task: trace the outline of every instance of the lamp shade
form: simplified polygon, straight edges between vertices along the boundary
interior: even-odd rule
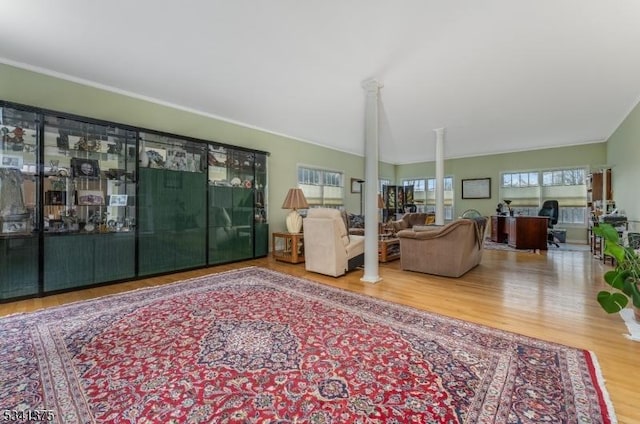
[[[384,207],[384,202],[382,196],[383,195],[378,194],[377,200],[378,202],[378,209],[383,209]]]
[[[289,233],[300,233],[302,226],[302,218],[295,209],[305,208],[309,207],[303,192],[301,188],[290,188],[282,206],[283,209],[292,209],[286,218],[286,226]]]
[[[282,208],[285,209],[301,209],[308,208],[309,206],[303,192],[301,188],[290,188],[283,203]]]

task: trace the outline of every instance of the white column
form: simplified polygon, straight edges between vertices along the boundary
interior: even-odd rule
[[[376,80],[363,81],[362,86],[366,93],[365,118],[365,175],[364,194],[365,236],[365,257],[364,274],[360,281],[374,283],[380,282],[378,258],[378,220],[377,197],[378,175],[379,137],[379,91],[384,85]]]
[[[436,134],[436,147],[435,151],[436,159],[435,167],[436,175],[436,210],[435,225],[444,225],[444,128],[439,128],[434,130]]]

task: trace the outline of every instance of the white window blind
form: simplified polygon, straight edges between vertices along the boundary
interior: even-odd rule
[[[542,204],[546,200],[557,200],[559,204],[559,223],[568,224],[586,224],[586,208],[587,204],[586,179],[586,170],[582,168],[511,172],[502,172],[501,177],[500,198],[502,203],[506,199],[512,200],[511,207],[518,213],[533,216],[537,215]]]
[[[342,172],[330,170],[300,166],[298,168],[298,185],[303,191],[310,206],[341,207],[344,203],[344,177]]]

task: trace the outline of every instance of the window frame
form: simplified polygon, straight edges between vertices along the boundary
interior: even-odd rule
[[[309,207],[320,207],[335,208],[339,209],[344,208],[346,192],[345,187],[345,173],[344,171],[316,166],[312,165],[298,164],[296,168],[297,187],[302,189],[309,204]],[[320,187],[320,203],[314,202],[315,197],[305,191],[305,186],[316,186]],[[327,187],[339,188],[340,195],[333,197],[326,196]],[[326,198],[339,199],[338,203],[327,203]],[[300,177],[307,172],[311,178],[305,179]]]
[[[586,227],[588,223],[588,203],[587,184],[588,166],[569,166],[558,168],[548,168],[533,170],[508,170],[500,172],[499,198],[502,199],[512,197],[505,194],[505,190],[524,190],[535,191],[535,197],[531,193],[523,199],[536,199],[536,204],[518,205],[513,205],[512,210],[516,213],[531,216],[537,216],[544,200],[549,198],[548,193],[549,189],[553,187],[559,188],[564,187],[577,187],[584,186],[584,206],[561,206],[558,223],[565,227]],[[553,196],[553,198],[563,199],[563,196]],[[566,195],[565,200],[573,197]],[[531,177],[537,174],[535,178]]]

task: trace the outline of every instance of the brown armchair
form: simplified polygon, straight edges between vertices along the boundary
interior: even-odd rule
[[[405,213],[400,220],[392,221],[391,222],[394,231],[396,232],[407,229],[412,229],[416,225],[422,226],[432,224],[435,222],[435,214],[430,212],[431,213]]]
[[[401,230],[397,234],[400,241],[401,261],[402,270],[414,271],[451,277],[459,277],[480,263],[482,257],[484,237],[487,219],[483,217],[469,219],[460,219],[443,226],[416,227],[417,231],[411,229]]]

